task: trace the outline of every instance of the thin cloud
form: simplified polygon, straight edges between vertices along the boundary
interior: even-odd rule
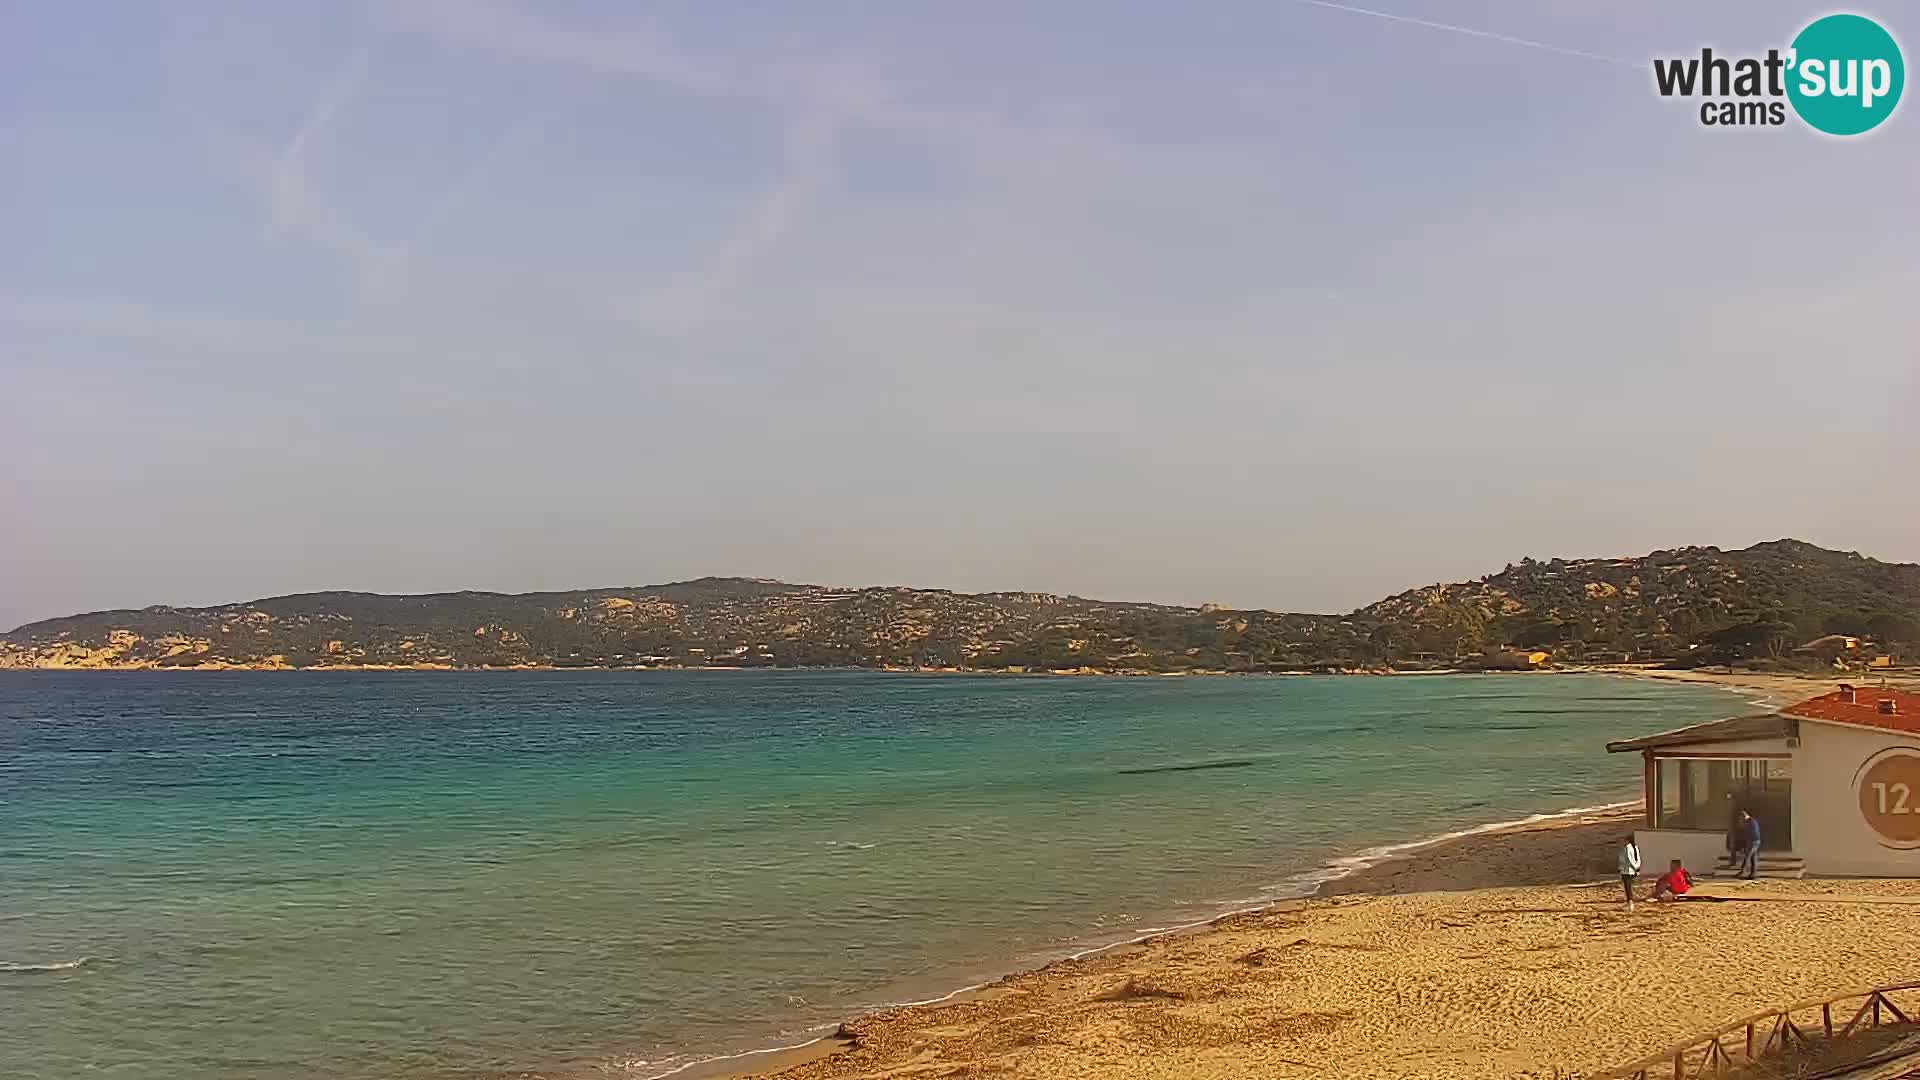
[[[1294,0],[1299,4],[1355,14],[1544,51],[1551,53],[1639,69],[1641,64],[1622,58],[1481,29],[1446,23],[1335,2],[1331,0]]]
[[[470,163],[423,203],[413,225],[376,264],[370,267],[362,284],[368,293],[376,296],[392,292],[407,276],[425,244],[442,224],[472,203],[475,193],[493,176],[519,156],[561,114],[569,110],[583,99],[584,80],[576,80],[557,106],[526,112],[503,128]]]
[[[163,342],[199,350],[253,354],[269,351],[277,353],[304,347],[337,347],[343,343],[337,334],[284,322],[123,300],[58,296],[0,295],[0,325],[23,326],[121,338],[142,342]]]
[[[836,114],[811,113],[789,122],[785,131],[784,168],[738,223],[724,235],[695,270],[670,284],[665,290],[624,314],[644,321],[684,329],[701,325],[718,315],[725,302],[748,282],[803,219],[807,208],[829,183],[833,172],[832,149],[839,120]]]
[[[242,153],[243,171],[255,175],[263,185],[267,209],[263,232],[268,237],[293,233],[337,255],[362,266],[383,256],[383,248],[330,199],[313,180],[306,161],[313,146],[364,87],[371,65],[372,48],[363,48],[356,51],[268,165],[244,161],[254,156]]]
[[[1216,197],[1246,171],[1244,163],[1220,160],[1191,149],[1141,145],[1094,131],[1012,122],[997,113],[968,109],[930,109],[899,98],[886,87],[866,84],[844,70],[823,78],[774,61],[735,71],[682,50],[658,27],[625,25],[618,31],[578,29],[545,19],[536,10],[502,3],[464,4],[388,5],[379,9],[393,26],[499,58],[554,65],[588,73],[633,76],[679,92],[756,104],[781,114],[797,112],[836,116],[839,128],[858,128],[909,141],[928,155],[964,159],[976,174],[1013,187],[1067,189],[1086,195],[1115,182],[1154,187],[1178,182],[1196,197]]]
[[[672,88],[704,94],[736,93],[738,86],[677,51],[654,30],[612,32],[577,30],[543,21],[508,3],[435,3],[384,5],[377,10],[398,26],[509,58],[581,66],[593,70],[644,77]]]
[[[362,47],[351,56],[348,63],[309,112],[307,119],[285,144],[280,157],[281,169],[287,173],[296,169],[309,143],[332,123],[335,117],[360,91],[366,80],[371,61],[371,49]]]

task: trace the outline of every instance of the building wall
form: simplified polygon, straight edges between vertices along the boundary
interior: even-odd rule
[[[1679,858],[1694,875],[1702,875],[1712,870],[1726,851],[1726,839],[1723,832],[1675,831],[1640,828],[1635,833],[1641,851],[1644,876],[1651,878],[1665,872],[1671,859]]]
[[[1862,766],[1875,754],[1892,747],[1909,747],[1920,755],[1920,735],[1805,721],[1800,724],[1801,743],[1793,763],[1793,834],[1795,851],[1805,858],[1808,873],[1821,875],[1920,877],[1920,849],[1897,850],[1886,845],[1863,817],[1854,781]]]

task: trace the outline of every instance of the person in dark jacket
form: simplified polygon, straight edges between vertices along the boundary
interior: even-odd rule
[[[1761,825],[1749,811],[1742,809],[1739,814],[1739,836],[1741,847],[1739,868],[1736,876],[1748,880],[1754,880],[1757,875],[1757,863],[1761,842]]]

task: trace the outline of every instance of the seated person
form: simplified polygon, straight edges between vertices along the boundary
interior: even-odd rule
[[[1668,871],[1656,880],[1652,898],[1657,901],[1682,898],[1691,888],[1692,882],[1680,859],[1672,859]]]

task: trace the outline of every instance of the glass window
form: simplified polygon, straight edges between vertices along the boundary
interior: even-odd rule
[[[1662,758],[1655,761],[1655,829],[1719,832],[1730,831],[1737,811],[1744,808],[1761,820],[1763,827],[1763,849],[1787,849],[1791,842],[1791,763],[1789,759],[1703,759]]]
[[[1660,811],[1654,826],[1661,829],[1723,831],[1728,828],[1733,811],[1731,795],[1737,785],[1743,788],[1749,784],[1744,768],[1754,763],[1742,761],[1695,759],[1662,759],[1658,761],[1657,779]],[[1736,766],[1740,774],[1736,782]]]
[[[1655,777],[1656,801],[1655,828],[1668,827],[1667,823],[1678,819],[1682,809],[1679,769],[1683,762],[1670,759],[1662,759],[1657,762],[1657,769]]]

